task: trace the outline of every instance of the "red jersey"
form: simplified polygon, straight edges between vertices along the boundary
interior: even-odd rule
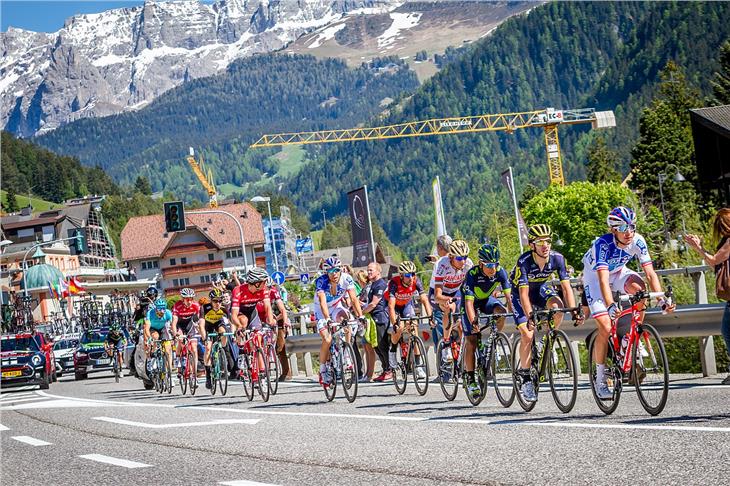
[[[267,289],[268,298],[270,299],[270,304],[273,310],[276,301],[282,299],[278,291],[275,287],[270,287],[272,288]],[[267,315],[264,304],[263,300],[256,305],[257,312],[260,317],[262,321],[266,321]]]
[[[263,286],[257,291],[251,292],[247,283],[244,283],[234,289],[232,293],[231,302],[232,309],[238,307],[240,311],[247,314],[254,310],[260,302],[263,304],[263,300],[269,296],[267,287]]]
[[[193,301],[190,306],[186,306],[183,300],[178,300],[174,305],[172,311],[172,315],[178,317],[178,321],[182,323],[187,324],[193,321],[193,320],[197,321],[200,313],[200,307],[197,302]]]
[[[410,302],[413,295],[420,295],[423,291],[423,287],[419,279],[415,276],[411,278],[410,285],[406,286],[403,284],[401,276],[395,276],[390,281],[383,298],[387,301],[389,300],[390,296],[394,296],[396,300],[396,306],[402,307],[406,305]]]

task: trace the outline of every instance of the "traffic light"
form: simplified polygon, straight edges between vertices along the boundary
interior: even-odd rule
[[[174,202],[168,202],[164,203],[165,226],[168,233],[173,232],[186,231],[184,208],[183,201],[176,201]]]
[[[88,253],[88,243],[86,237],[85,230],[82,228],[73,228],[68,230],[69,245],[71,249],[71,254],[76,255]]]

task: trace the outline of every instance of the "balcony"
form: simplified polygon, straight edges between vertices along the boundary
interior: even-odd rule
[[[194,242],[192,243],[187,243],[177,244],[168,248],[162,258],[166,258],[178,255],[186,255],[197,252],[214,252],[218,250],[211,242]]]
[[[197,283],[188,285],[184,285],[173,287],[165,287],[164,292],[165,296],[169,296],[178,295],[180,290],[183,288],[191,288],[197,292],[206,292],[212,288],[212,283],[208,282],[206,283]]]
[[[162,268],[162,274],[165,279],[180,275],[187,275],[197,273],[216,273],[223,270],[223,260],[215,260],[213,261],[209,261],[185,264]]]

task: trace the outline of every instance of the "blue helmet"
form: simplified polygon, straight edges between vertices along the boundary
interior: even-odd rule
[[[342,265],[340,258],[336,256],[331,256],[324,261],[322,266],[323,270],[327,271],[333,268],[340,268]]]
[[[160,298],[156,300],[155,299],[154,305],[156,310],[166,310],[167,308],[167,303],[165,299],[161,298]]]
[[[631,209],[623,206],[619,206],[611,210],[607,217],[607,225],[612,228],[624,225],[636,225],[636,217],[635,212]]]

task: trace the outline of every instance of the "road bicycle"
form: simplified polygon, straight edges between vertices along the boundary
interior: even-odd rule
[[[422,322],[429,322],[433,319],[429,316],[422,317],[398,317],[395,326],[405,326],[398,345],[399,350],[397,364],[393,371],[393,382],[397,392],[401,395],[405,392],[410,371],[417,391],[421,396],[425,395],[428,389],[428,381],[430,372],[424,343],[419,334],[418,324]]]
[[[632,295],[620,295],[618,301],[627,302],[631,305],[622,311],[617,319],[613,320],[609,336],[607,357],[605,362],[608,386],[612,393],[612,399],[600,400],[595,392],[596,366],[593,356],[597,333],[591,337],[588,350],[589,358],[589,377],[594,398],[599,408],[608,416],[615,411],[619,403],[624,383],[634,385],[641,405],[650,415],[655,416],[662,412],[666,405],[668,397],[669,365],[663,341],[657,330],[652,326],[642,321],[642,314],[646,307],[643,301],[663,297],[667,299],[667,305],[671,305],[673,294],[671,286],[666,292],[650,292],[642,290]]]
[[[582,308],[578,307],[571,308],[553,308],[533,311],[531,317],[536,326],[531,345],[531,361],[529,371],[529,378],[533,385],[537,396],[540,385],[546,378],[549,382],[552,395],[557,406],[562,413],[567,413],[574,407],[577,396],[577,384],[578,378],[576,357],[567,334],[563,331],[555,328],[554,318],[558,313],[577,312],[582,316]],[[520,389],[525,380],[519,372],[520,366],[520,350],[521,335],[517,335],[512,346],[513,372],[513,379],[515,394],[520,406],[526,411],[530,411],[535,407],[537,400],[530,402],[523,399]],[[544,324],[548,329],[541,338],[537,338]]]
[[[238,344],[240,352],[238,360],[238,378],[242,382],[245,394],[249,401],[253,400],[254,396],[254,388],[258,388],[259,395],[265,403],[269,400],[271,388],[269,374],[269,370],[266,364],[266,355],[262,346],[263,342],[263,333],[258,329],[247,329],[240,332],[242,339]]]
[[[474,327],[479,326],[477,345],[475,352],[475,381],[479,389],[477,394],[473,395],[468,392],[468,383],[463,379],[463,385],[468,399],[472,405],[477,406],[482,402],[486,395],[490,379],[500,404],[506,408],[510,407],[514,401],[515,393],[512,381],[513,372],[511,356],[510,341],[506,334],[498,331],[496,323],[501,318],[512,317],[513,313],[497,313],[493,314],[478,314]],[[463,353],[460,360],[461,376],[465,376]],[[489,335],[484,339],[483,332],[489,328]],[[466,336],[464,336],[462,344],[463,349]]]
[[[352,344],[346,338],[345,329],[350,328],[352,336],[356,335],[360,323],[356,320],[350,320],[339,323],[328,322],[328,327],[332,337],[332,341],[330,347],[330,359],[329,363],[331,370],[330,381],[322,383],[325,395],[328,401],[332,401],[336,396],[337,380],[340,379],[345,396],[349,403],[354,402],[357,396],[359,373]],[[326,364],[321,363],[320,367]]]
[[[263,343],[263,347],[266,358],[266,365],[268,376],[270,395],[276,395],[278,388],[278,378],[281,374],[281,370],[282,368],[276,350],[276,338],[277,340],[276,328],[266,325],[262,325]]]
[[[461,318],[463,313],[449,313],[449,322],[450,336],[444,336],[438,343],[436,348],[437,374],[440,386],[445,398],[449,401],[453,401],[457,395],[459,379],[461,379],[462,367],[460,363],[463,338],[459,341],[458,336],[458,332],[455,328],[454,323],[455,319]]]
[[[178,372],[178,380],[180,384],[182,394],[185,395],[189,386],[191,395],[195,395],[197,388],[197,363],[194,357],[194,341],[189,339],[188,336],[182,336],[181,352],[178,358],[179,363]]]
[[[172,393],[172,371],[169,364],[168,355],[164,345],[165,342],[171,342],[168,340],[151,340],[149,341],[154,348],[149,358],[150,364],[148,370],[152,376],[150,378],[154,385],[155,390],[161,394],[165,392]]]
[[[210,358],[211,395],[215,395],[217,387],[220,389],[221,395],[225,396],[228,388],[228,360],[223,346],[220,341],[223,336],[231,337],[234,333],[221,333],[211,332],[206,335],[212,342]]]
[[[115,382],[118,384],[122,375],[122,365],[121,367],[122,359],[122,354],[119,348],[114,344],[111,354],[112,362],[112,370],[115,377]]]

